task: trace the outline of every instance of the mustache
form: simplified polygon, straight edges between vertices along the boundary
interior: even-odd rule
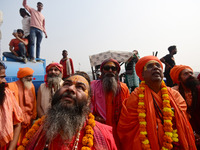
[[[67,91],[68,92],[63,93],[63,96],[62,94],[61,98],[66,97],[68,97],[74,100],[74,101],[78,101],[76,100],[76,96],[72,95],[72,93]]]
[[[105,73],[105,77],[114,77],[116,75],[113,73]]]

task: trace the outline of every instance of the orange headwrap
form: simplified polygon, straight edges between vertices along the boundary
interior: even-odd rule
[[[17,73],[17,78],[22,78],[33,74],[34,70],[28,67],[24,67],[26,68],[19,68],[19,71]]]
[[[61,64],[54,62],[52,63],[50,63],[46,68],[46,73],[49,73],[47,72],[51,69],[49,68],[56,67],[59,71],[60,69],[60,71],[63,75],[63,66]]]
[[[179,76],[182,70],[183,71],[185,69],[190,69],[192,72],[193,70],[191,67],[183,65],[176,65],[171,69],[170,74],[171,78],[175,84],[176,83],[179,84],[179,79],[178,81],[179,77]]]
[[[142,76],[142,74],[144,67],[146,64],[148,62],[152,60],[154,60],[158,62],[161,66],[162,70],[163,68],[163,66],[161,62],[157,57],[153,56],[147,56],[140,58],[138,62],[136,64],[135,69],[137,74],[140,79],[140,80],[144,80]]]

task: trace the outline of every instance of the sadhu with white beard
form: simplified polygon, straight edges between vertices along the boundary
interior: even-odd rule
[[[22,127],[19,138],[18,143],[19,144],[21,144],[23,138],[28,130],[31,126],[33,121],[36,117],[37,116],[36,105],[36,101],[35,88],[32,82],[33,72],[34,72],[33,69],[29,68],[30,67],[27,67],[23,68],[19,68],[19,70],[17,73],[17,78],[19,78],[20,79],[14,82],[8,83],[8,87],[14,92],[16,99],[18,102],[20,107],[21,107],[23,114],[24,121],[22,123]]]
[[[38,117],[41,117],[46,114],[47,111],[51,104],[51,101],[53,96],[58,89],[62,86],[63,82],[62,78],[63,76],[63,66],[61,64],[54,62],[52,63],[50,63],[46,68],[45,83],[41,84],[38,90],[37,97],[37,109]]]

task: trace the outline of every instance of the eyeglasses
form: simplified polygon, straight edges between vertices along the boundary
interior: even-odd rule
[[[105,66],[102,68],[106,71],[109,71],[111,69],[113,71],[117,71],[117,67],[113,66]]]

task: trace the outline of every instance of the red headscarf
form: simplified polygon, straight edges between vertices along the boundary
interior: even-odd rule
[[[63,75],[63,66],[61,64],[55,62],[51,63],[46,67],[46,75],[50,69],[50,68],[55,67],[60,70],[60,71]]]
[[[34,70],[28,67],[24,67],[26,68],[19,68],[19,71],[17,73],[17,78],[22,78],[33,74]]]
[[[48,71],[53,67],[57,67],[55,68],[59,69],[59,70],[63,75],[63,66],[61,64],[54,62],[52,63],[50,63],[46,68],[46,74],[44,78],[46,78],[44,80],[46,84],[47,87],[47,77]]]
[[[185,69],[190,69],[192,71],[194,70],[190,67],[185,65],[176,65],[171,69],[170,74],[171,78],[175,84],[176,82],[178,84],[181,82],[177,79],[179,79],[179,76],[182,70],[183,71]]]
[[[111,58],[109,59],[104,60],[100,67],[100,70],[102,73],[103,67],[106,63],[111,62],[115,63],[115,64],[117,68],[117,71],[119,74],[120,70],[120,66],[117,60]]]
[[[138,62],[136,64],[135,69],[137,74],[140,79],[140,80],[144,80],[142,76],[143,69],[147,62],[151,61],[149,60],[154,60],[158,62],[161,66],[162,70],[163,68],[163,66],[161,62],[157,57],[153,56],[146,56],[141,58],[140,58]]]

